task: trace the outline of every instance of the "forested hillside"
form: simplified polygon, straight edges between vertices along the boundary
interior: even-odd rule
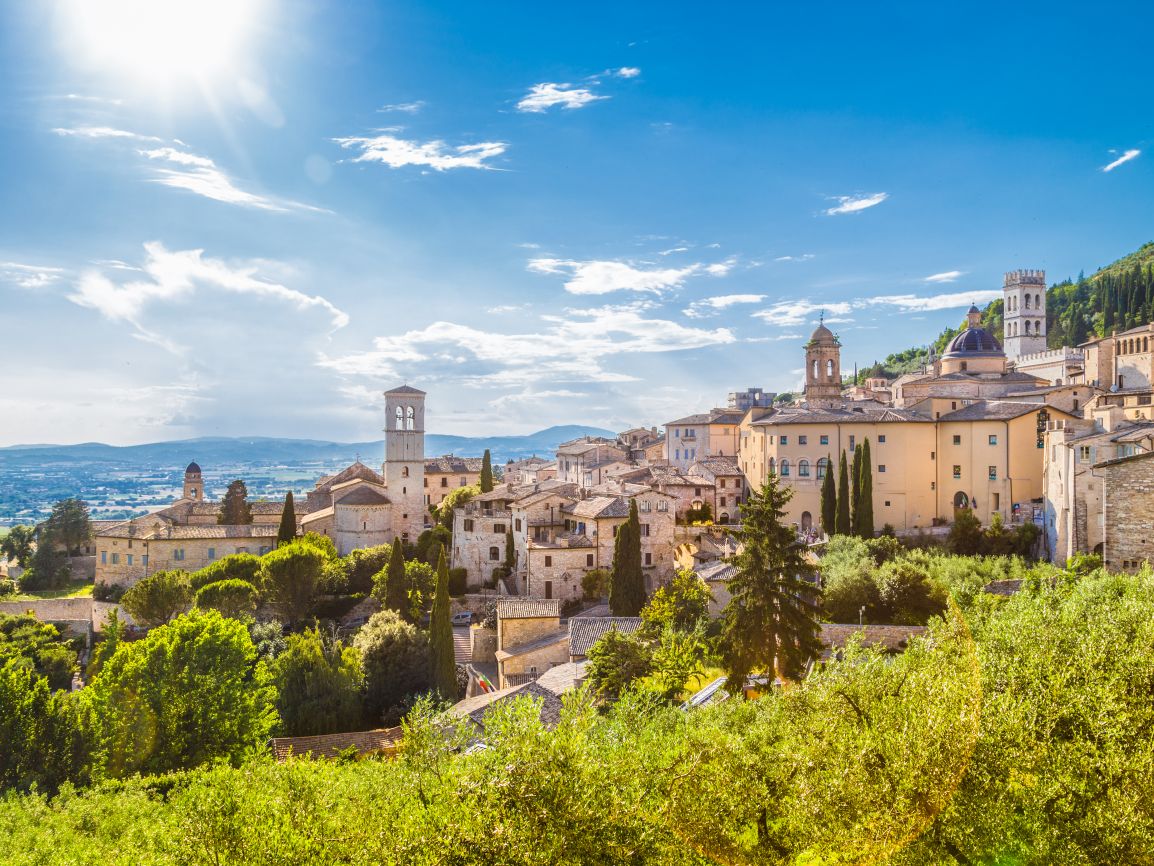
[[[1068,279],[1050,286],[1047,291],[1047,343],[1051,349],[1066,345],[1075,346],[1089,339],[1154,321],[1154,242],[1149,242],[1134,252],[1099,270],[1089,277],[1081,273],[1076,280]],[[921,346],[894,353],[865,371],[864,375],[884,375],[892,377],[919,368],[929,347]],[[983,311],[982,325],[1000,337],[1003,323],[1003,301],[999,299],[989,303]],[[946,328],[931,345],[939,354],[964,325],[964,320],[955,328]]]

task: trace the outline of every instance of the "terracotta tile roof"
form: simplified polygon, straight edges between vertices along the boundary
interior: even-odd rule
[[[584,657],[592,645],[610,629],[614,629],[623,634],[630,634],[639,630],[643,623],[641,617],[610,617],[582,617],[569,619],[569,653],[571,657]]]
[[[586,674],[587,661],[577,661],[555,666],[539,676],[535,681],[538,686],[557,695],[561,695],[573,690],[584,681]]]
[[[525,684],[468,698],[455,705],[448,711],[455,716],[467,718],[483,731],[485,718],[492,707],[504,701],[529,697],[540,702],[539,718],[547,728],[554,728],[559,722],[562,709],[562,701],[557,695],[533,682]]]
[[[838,624],[822,623],[819,636],[819,640],[826,649],[823,655],[827,656],[846,645],[850,638],[861,633],[863,646],[881,646],[891,652],[903,650],[911,638],[923,634],[928,630],[925,626],[875,625],[859,626],[855,624]]]
[[[425,395],[427,393],[406,384],[385,392],[385,394]]]
[[[403,734],[401,727],[365,731],[302,737],[281,737],[271,739],[269,743],[277,762],[285,762],[290,756],[318,758],[334,758],[349,748],[355,748],[358,755],[394,754]]]
[[[482,471],[483,458],[474,458],[458,457],[454,455],[445,455],[437,457],[425,459],[425,473],[453,474],[472,473],[478,473]]]
[[[386,482],[381,475],[359,461],[357,461],[334,475],[323,478],[317,482],[316,490],[323,491],[330,490],[336,486],[352,480],[364,480],[384,486]]]
[[[568,640],[568,631],[560,630],[543,636],[528,642],[509,647],[496,651],[495,658],[499,661],[529,653]]]
[[[1010,420],[1046,409],[1050,412],[1061,411],[1043,404],[1030,402],[992,401],[979,400],[951,412],[942,414],[939,421],[1006,420]]]
[[[629,517],[629,502],[626,498],[619,496],[595,496],[588,499],[578,501],[570,505],[563,507],[563,511],[578,517],[583,517],[591,519]]]
[[[249,538],[276,538],[278,534],[278,526],[265,524],[251,524],[242,526],[228,525],[184,526],[171,526],[171,532],[166,528],[144,537],[154,540],[177,539]]]
[[[515,619],[560,617],[561,600],[555,599],[521,598],[506,598],[497,600],[497,615],[499,619]]]
[[[386,495],[370,486],[364,485],[355,489],[346,495],[336,500],[335,505],[341,506],[354,505],[382,505],[391,503]]]

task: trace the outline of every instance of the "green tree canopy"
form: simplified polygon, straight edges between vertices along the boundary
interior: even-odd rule
[[[321,550],[301,539],[273,550],[263,557],[258,578],[260,591],[263,597],[274,606],[283,620],[291,624],[300,622],[307,616],[314,602],[326,560]]]
[[[20,568],[25,569],[29,567],[34,550],[35,530],[32,526],[16,525],[11,528],[6,535],[0,538],[0,553],[9,560],[15,562]]]
[[[0,795],[8,788],[25,791],[34,788],[52,793],[64,782],[84,783],[88,776],[88,743],[80,727],[75,700],[65,692],[51,689],[47,680],[14,658],[0,659],[0,760]]]
[[[376,574],[387,568],[392,551],[388,544],[374,547],[355,549],[345,556],[326,563],[323,582],[325,591],[335,593],[367,594],[373,591],[373,582]]]
[[[46,678],[50,687],[55,690],[70,688],[77,661],[77,641],[62,638],[56,626],[42,622],[30,614],[9,615],[0,613],[0,664],[12,661]]]
[[[53,541],[63,547],[69,555],[76,555],[88,543],[92,534],[88,506],[81,500],[74,498],[67,498],[56,503],[45,525]]]
[[[431,673],[430,680],[433,688],[446,701],[455,702],[457,698],[457,683],[453,633],[451,619],[451,608],[449,594],[448,564],[442,548],[436,571],[436,586],[431,614],[429,635],[430,639]]]
[[[400,538],[394,538],[390,557],[386,569],[378,572],[374,578],[374,595],[386,609],[394,611],[406,619],[411,619],[409,592],[411,587],[406,578],[406,565]]]
[[[247,525],[252,523],[251,508],[247,500],[247,488],[243,480],[237,479],[230,483],[221,504],[217,519],[218,524],[229,525]]]
[[[149,632],[143,640],[121,644],[83,694],[95,726],[98,762],[103,773],[116,778],[139,772],[158,773],[193,767],[220,757],[237,763],[247,751],[264,744],[277,721],[273,690],[244,624],[213,611],[193,611]]]
[[[638,616],[646,601],[645,584],[642,564],[639,516],[635,499],[630,499],[629,517],[618,529],[615,541],[614,558],[612,566],[609,597],[609,605],[614,616]]]
[[[622,634],[615,628],[610,628],[588,650],[587,680],[594,692],[608,701],[617,701],[628,688],[638,680],[650,674],[653,669],[652,648],[637,634]]]
[[[458,487],[451,491],[437,507],[437,516],[439,524],[451,531],[453,527],[453,512],[455,508],[464,506],[475,496],[481,492],[479,485],[470,485],[462,487]]]
[[[679,570],[669,584],[659,588],[639,612],[649,633],[658,634],[667,626],[684,631],[691,631],[709,619],[709,606],[712,596],[708,586],[691,570]]]
[[[276,704],[281,720],[281,731],[288,736],[308,736],[357,730],[363,724],[361,696],[364,678],[359,651],[336,641],[329,641],[316,628],[288,636],[285,650],[269,665],[277,695]]]
[[[479,484],[480,492],[485,493],[491,492],[494,486],[494,482],[490,450],[485,448],[482,460],[482,465]]]
[[[784,522],[785,507],[793,493],[771,474],[761,489],[752,493],[744,506],[740,535],[742,546],[734,561],[736,572],[729,582],[731,598],[723,614],[722,649],[731,691],[740,691],[749,673],[760,672],[790,679],[799,678],[806,664],[819,653],[816,597],[819,590],[807,579],[813,571],[792,528]]]
[[[874,532],[872,462],[870,442],[867,437],[859,449],[860,454],[858,499],[855,510],[856,518],[856,532],[861,538],[868,539],[873,538]]]
[[[225,580],[205,585],[195,592],[195,603],[197,608],[216,610],[226,617],[239,618],[251,615],[255,611],[259,598],[259,593],[253,584],[240,580]]]
[[[381,724],[387,717],[390,721],[405,700],[428,690],[432,685],[430,678],[430,651],[428,635],[400,617],[395,611],[385,610],[373,615],[368,622],[357,634],[353,644],[361,653],[365,677],[364,705],[369,724]]]
[[[228,580],[241,580],[257,586],[261,564],[261,558],[253,554],[243,553],[226,556],[198,571],[192,573],[189,577],[189,583],[194,591],[212,583]]]
[[[289,491],[285,497],[281,519],[278,530],[278,544],[286,544],[291,542],[296,536],[297,530],[293,492]]]
[[[846,454],[843,449],[840,460],[837,494],[836,535],[851,535],[851,516],[849,476]]]
[[[162,625],[188,609],[192,603],[193,595],[188,573],[180,570],[166,570],[144,577],[126,591],[121,600],[120,604],[138,624],[150,627]]]
[[[838,506],[835,477],[835,465],[827,456],[825,475],[822,481],[821,496],[821,527],[827,538],[836,535],[837,513]]]

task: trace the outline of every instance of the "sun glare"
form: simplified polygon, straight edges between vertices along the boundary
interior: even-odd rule
[[[167,83],[177,79],[192,79],[201,82],[233,69],[243,56],[265,0],[67,0],[64,21],[76,59],[85,65],[126,75],[145,85]]]

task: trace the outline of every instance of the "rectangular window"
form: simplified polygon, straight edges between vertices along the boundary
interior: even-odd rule
[[[930,456],[930,460],[933,461],[936,459],[936,452],[932,451],[931,450]]]
[[[544,558],[546,567],[552,567],[552,559],[551,555],[546,555]]]
[[[119,554],[120,553],[114,552],[112,554],[112,564],[115,565],[119,564],[120,559]]]
[[[468,484],[468,480],[466,476],[461,476],[459,479],[459,487],[466,487]]]
[[[1091,454],[1090,446],[1080,446],[1079,453],[1080,451],[1080,460],[1083,462],[1089,462]]]
[[[644,566],[652,566],[652,553],[646,552],[644,555]]]
[[[641,537],[649,537],[650,533],[650,528],[649,524],[644,524],[640,524],[640,533]]]
[[[440,486],[443,488],[447,488],[448,486],[448,481],[447,477],[442,477]]]
[[[215,548],[210,547],[208,550],[208,558],[210,561],[215,559]]]
[[[259,554],[263,556],[269,552],[270,552],[271,548],[267,546],[262,545],[259,549]]]
[[[183,561],[185,558],[185,553],[184,549],[175,549],[173,556],[174,560],[179,561]]]
[[[652,509],[652,503],[648,501],[643,501],[640,503],[639,512],[650,512]]]
[[[805,435],[798,435],[798,445],[808,445],[808,437]]]
[[[855,439],[857,438],[853,435],[849,435],[849,449],[851,452],[855,450],[856,446]]]
[[[719,488],[724,489],[726,486],[726,480],[724,479],[719,479],[719,480],[718,484]]]
[[[719,502],[719,506],[721,507],[725,507],[726,505],[726,498],[725,496],[721,496]]]
[[[990,465],[988,468],[988,478],[991,480],[997,480],[997,467],[994,465]]]
[[[1000,494],[996,492],[992,494],[993,498],[993,511],[1000,511]]]
[[[675,438],[680,438],[680,430],[676,428],[675,428],[674,432]]]
[[[657,510],[660,512],[668,512],[668,503],[665,499],[658,502]]]
[[[954,479],[961,479],[961,465],[953,465],[953,470],[952,474]]]
[[[952,440],[953,445],[958,446],[956,445],[961,445],[961,435],[953,435]]]
[[[143,554],[141,557],[141,566],[147,568],[148,564],[148,558],[149,558],[147,554]]]
[[[496,546],[491,546],[489,549],[489,555],[490,561],[499,561],[501,557],[500,556],[500,548]],[[546,564],[549,564],[549,557],[546,557]]]
[[[784,445],[788,444],[788,437],[785,435],[781,435],[779,439],[779,444]]]
[[[101,551],[101,564],[106,566],[107,562],[107,551]]]
[[[514,521],[514,532],[520,532],[522,528],[522,522],[520,518],[519,518]]]
[[[504,535],[506,531],[506,526],[502,523],[495,523],[493,526],[493,533],[498,534]]]
[[[829,445],[829,435],[822,435],[818,438],[821,445]]]
[[[988,438],[989,445],[994,446],[998,445],[997,434],[991,434]]]
[[[675,459],[680,460],[681,456],[681,454],[680,449],[675,449]]]
[[[474,529],[474,521],[471,519],[464,519],[462,525],[463,531],[468,532],[472,532]]]
[[[889,507],[891,506],[891,502],[888,500],[884,501],[884,507]]]
[[[955,401],[951,401],[951,407],[952,411],[957,409],[957,402]]]
[[[125,563],[129,566],[133,566],[134,555],[132,554],[127,554],[127,563]]]
[[[878,436],[878,440],[879,444],[885,444],[886,440],[886,434],[882,434]]]
[[[885,473],[886,471],[886,466],[883,464],[879,464],[878,468],[878,472],[881,473]]]
[[[590,553],[586,555],[586,567],[592,567],[594,564],[594,555]]]

